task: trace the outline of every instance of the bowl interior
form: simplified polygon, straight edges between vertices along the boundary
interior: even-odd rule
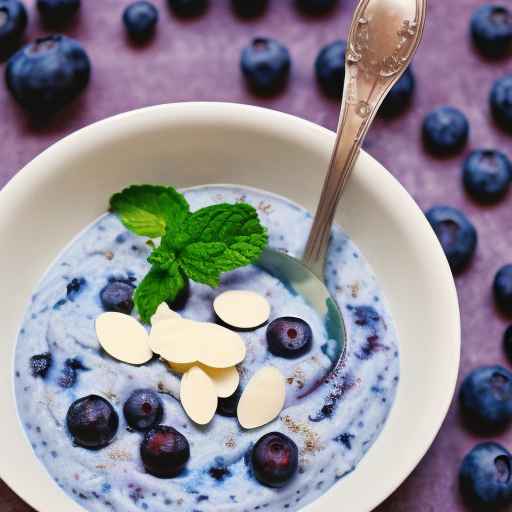
[[[0,255],[3,283],[0,293],[4,310],[0,364],[0,415],[0,435],[9,440],[0,459],[0,476],[23,498],[38,510],[45,510],[50,502],[55,512],[82,510],[53,483],[33,454],[17,419],[12,382],[12,360],[18,327],[32,289],[63,246],[87,224],[104,211],[110,194],[131,183],[168,183],[180,188],[209,183],[231,183],[252,186],[281,194],[314,211],[334,140],[334,133],[297,118],[268,110],[238,105],[205,103],[158,106],[117,116],[79,131],[47,150],[23,169],[0,193],[0,238],[6,244]],[[361,153],[336,218],[361,249],[375,270],[391,308],[400,337],[401,379],[396,400],[383,432],[354,472],[334,486],[306,510],[331,510],[343,503],[353,512],[370,510],[389,495],[414,468],[431,443],[444,418],[454,390],[458,368],[460,343],[459,311],[452,275],[436,238],[415,202],[389,173],[366,153]],[[400,450],[396,450],[396,439],[400,441]]]

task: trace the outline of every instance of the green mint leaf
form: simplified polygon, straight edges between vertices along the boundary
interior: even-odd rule
[[[157,308],[162,302],[174,300],[186,283],[186,278],[176,263],[165,269],[155,266],[149,271],[137,287],[134,296],[134,301],[140,316],[144,323],[149,323],[152,315],[154,314]]]
[[[189,214],[189,206],[183,195],[171,187],[147,185],[136,185],[126,188],[121,192],[113,195],[110,200],[110,207],[120,218],[123,223],[128,229],[136,234],[153,238],[164,236],[166,232],[176,232]]]

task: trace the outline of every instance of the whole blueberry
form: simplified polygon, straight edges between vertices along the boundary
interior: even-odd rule
[[[73,439],[74,443],[88,449],[98,449],[107,446],[112,440],[117,432],[119,421],[118,416],[111,404],[102,397],[95,395],[90,395],[79,399],[72,403],[68,411],[66,419],[67,427]]]
[[[231,396],[225,398],[219,397],[216,411],[219,415],[227,417],[237,417],[237,411],[238,403],[240,399],[241,395],[241,390],[239,386]]]
[[[507,191],[512,180],[512,164],[505,154],[496,150],[475,150],[469,154],[463,165],[463,183],[467,192],[475,199],[481,202],[489,203],[496,201],[504,196]]]
[[[512,74],[503,77],[495,81],[491,90],[490,97],[490,102],[491,112],[497,124],[506,131],[512,132]]]
[[[251,463],[255,478],[262,484],[269,487],[278,488],[285,486],[293,477],[297,471],[298,467],[298,448],[294,441],[287,436],[279,432],[272,432],[263,436],[257,441],[252,450],[251,457]]]
[[[458,109],[448,106],[442,106],[432,111],[425,116],[422,127],[423,140],[427,149],[434,154],[443,155],[453,154],[463,148],[468,139],[469,131],[469,124],[465,115]]]
[[[461,410],[471,426],[478,430],[494,432],[502,429],[509,424],[512,419],[512,373],[503,367],[497,365],[488,367],[484,366],[473,370],[464,380],[461,386],[460,393]]]
[[[157,8],[151,3],[144,0],[140,0],[129,5],[123,12],[123,22],[130,37],[137,42],[143,42],[150,38],[153,34],[158,21],[159,14]]]
[[[231,0],[232,7],[237,15],[243,18],[250,18],[259,16],[263,13],[267,6],[269,0]]]
[[[493,442],[485,442],[477,445],[464,457],[459,472],[459,483],[461,492],[467,504],[475,510],[489,512],[501,510],[512,503],[511,454],[500,444]]]
[[[18,0],[0,0],[0,57],[4,58],[14,51],[20,44],[27,25],[27,13],[23,4]]]
[[[259,37],[252,40],[251,44],[242,50],[241,59],[241,69],[246,82],[255,94],[264,95],[269,95],[276,94],[284,88],[289,76],[291,64],[291,60],[290,55],[286,47],[276,40],[268,38]]]
[[[509,362],[512,364],[512,324],[508,326],[504,332],[503,339],[503,344],[504,350]]]
[[[453,273],[457,273],[463,270],[473,257],[477,244],[477,233],[475,228],[463,212],[452,207],[446,206],[435,206],[426,212],[426,217],[438,238],[443,249],[451,269]]]
[[[177,476],[184,468],[190,457],[190,448],[187,439],[179,432],[172,427],[160,425],[146,433],[140,447],[140,453],[143,464],[147,472],[154,476],[161,478],[171,478]]]
[[[30,358],[30,365],[32,376],[45,378],[52,364],[52,357],[51,353],[48,352],[44,353],[35,355]]]
[[[393,117],[403,112],[410,104],[415,88],[415,76],[410,66],[406,70],[395,85],[394,85],[385,98],[379,110],[379,114],[384,117]]]
[[[37,7],[44,23],[48,26],[55,27],[60,27],[68,23],[75,15],[79,11],[81,2],[78,0],[37,0]]]
[[[161,422],[163,415],[163,406],[160,398],[157,393],[150,389],[138,389],[133,391],[125,403],[123,409],[125,418],[129,426],[135,430],[140,431],[146,431],[154,427]]]
[[[339,40],[324,46],[320,51],[315,62],[315,72],[318,84],[326,95],[333,98],[342,98],[345,73],[345,56],[347,45],[345,41]]]
[[[6,68],[6,82],[10,91],[19,104],[28,111],[36,115],[47,115],[55,113],[78,96],[87,85],[90,75],[90,61],[85,51],[77,41],[62,35],[54,35],[39,39],[32,43],[28,44],[10,58]]]
[[[323,14],[331,10],[337,4],[338,0],[294,0],[298,8],[305,13],[315,15]]]
[[[486,4],[477,8],[473,13],[470,24],[471,35],[475,45],[481,53],[488,57],[494,58],[503,56],[509,52],[512,44],[512,14],[508,8],[503,5],[491,4]]]
[[[112,311],[126,314],[130,314],[134,306],[133,299],[133,295],[135,287],[129,283],[124,281],[112,280],[100,292],[100,300],[105,311]]]
[[[266,337],[269,351],[274,355],[290,359],[297,358],[305,354],[311,349],[313,338],[313,334],[311,328],[308,323],[299,318],[293,317],[281,317],[274,320],[267,326]]]
[[[495,276],[493,286],[494,297],[497,305],[501,310],[504,313],[508,315],[512,315],[512,264],[507,264],[500,268]]]
[[[192,17],[197,16],[201,14],[207,9],[208,5],[208,0],[168,0],[168,4],[175,14],[180,17]]]

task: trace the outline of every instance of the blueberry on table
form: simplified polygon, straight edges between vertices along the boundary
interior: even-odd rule
[[[510,51],[512,44],[512,12],[505,5],[491,4],[486,4],[477,8],[471,17],[470,28],[472,38],[475,45],[482,54],[488,57],[495,58],[500,57],[506,54]]]
[[[251,463],[255,478],[263,485],[274,488],[280,488],[286,485],[293,477],[297,471],[298,467],[298,448],[294,441],[287,436],[279,432],[271,432],[261,437],[254,446],[251,453]]]
[[[409,105],[411,101],[415,87],[415,76],[410,66],[400,78],[396,84],[394,85],[385,98],[379,110],[380,115],[384,117],[393,117],[398,115],[404,111]]]
[[[483,432],[496,432],[507,426],[512,419],[512,372],[496,364],[496,366],[484,366],[473,370],[464,380],[460,389],[460,402],[462,412],[470,427]]]
[[[262,37],[259,37],[252,40],[251,44],[242,50],[241,59],[241,69],[244,77],[251,90],[256,94],[264,96],[272,95],[277,93],[283,89],[288,79],[291,65],[291,60],[290,55],[286,47],[276,40]]]
[[[311,328],[308,323],[299,318],[293,317],[281,317],[272,321],[268,326],[266,332],[266,337],[269,351],[276,356],[292,359],[300,357],[307,353],[311,348],[313,340],[313,334]]]
[[[230,396],[225,398],[221,397],[218,398],[217,407],[216,413],[220,415],[226,417],[237,417],[237,411],[238,403],[240,399],[241,395],[241,390],[239,386],[234,393]]]
[[[475,228],[463,212],[455,208],[448,206],[435,206],[426,212],[426,217],[437,236],[444,251],[452,272],[457,273],[463,270],[473,257],[477,244],[477,233]]]
[[[243,18],[250,18],[259,16],[263,13],[267,6],[269,0],[231,0],[232,7],[237,15]]]
[[[512,264],[507,264],[500,268],[495,276],[493,286],[494,297],[497,305],[504,314],[512,315]]]
[[[21,42],[25,30],[27,25],[27,13],[23,4],[18,0],[0,0],[0,57],[5,57],[17,48]]]
[[[319,85],[323,92],[328,96],[334,98],[342,98],[345,73],[345,55],[347,46],[346,41],[340,40],[324,46],[319,52],[315,62],[315,74]]]
[[[79,11],[81,2],[78,0],[37,0],[37,7],[44,24],[53,27],[60,27],[68,23],[75,15]]]
[[[100,292],[100,300],[105,311],[112,311],[126,314],[130,314],[134,306],[133,299],[133,295],[135,287],[131,284],[124,281],[119,281],[115,280],[108,283]]]
[[[509,362],[512,364],[512,325],[509,325],[505,331],[503,337],[503,345],[505,353]]]
[[[40,354],[35,355],[30,358],[30,365],[32,376],[37,377],[45,378],[52,364],[52,357],[51,353],[47,352],[46,353]]]
[[[485,203],[495,202],[504,196],[507,191],[512,180],[512,164],[505,154],[496,150],[475,150],[468,156],[463,165],[463,183],[467,192],[476,200]]]
[[[125,418],[129,426],[135,430],[140,431],[146,431],[151,429],[161,422],[163,415],[163,406],[160,398],[157,393],[150,389],[136,389],[129,397],[125,403],[123,409]]]
[[[459,472],[459,484],[461,493],[468,505],[474,509],[488,512],[501,510],[512,503],[512,485],[511,470],[512,460],[511,455],[506,448],[495,442],[485,442],[477,445],[464,457]]]
[[[188,441],[182,434],[172,427],[160,425],[146,433],[140,447],[140,453],[143,464],[147,472],[152,475],[161,478],[172,478],[177,476],[184,468],[190,457],[190,449]]]
[[[192,17],[197,16],[201,14],[205,11],[208,6],[208,0],[168,0],[168,4],[175,14],[180,17]]]
[[[422,130],[423,138],[426,148],[432,153],[439,155],[445,155],[452,154],[462,149],[468,140],[469,130],[469,124],[465,115],[459,110],[453,107],[447,106],[442,106],[428,113],[423,120]]]
[[[84,89],[89,81],[90,73],[90,61],[85,51],[77,41],[62,35],[54,35],[38,39],[22,48],[9,59],[6,69],[6,82],[10,91],[19,104],[32,114],[45,116],[55,113],[77,97]]]
[[[338,1],[339,0],[295,0],[297,7],[303,12],[307,14],[314,15],[324,14],[334,8]]]
[[[507,75],[495,81],[490,94],[490,102],[491,112],[497,124],[506,131],[512,132],[512,73],[511,75]]]
[[[131,4],[124,10],[122,19],[128,34],[134,41],[143,42],[149,39],[153,34],[158,21],[159,16],[157,8],[151,3],[144,0],[140,0]]]
[[[95,395],[89,395],[73,402],[68,411],[66,419],[67,428],[73,439],[74,443],[84,448],[91,449],[99,449],[108,445],[112,440],[116,434],[119,422],[118,416],[111,404],[102,397]]]

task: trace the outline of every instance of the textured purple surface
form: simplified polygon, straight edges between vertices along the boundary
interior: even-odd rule
[[[164,0],[154,0],[162,10],[157,36],[147,47],[135,48],[126,41],[120,21],[121,11],[129,0],[84,0],[80,18],[67,32],[84,43],[93,63],[92,81],[86,93],[47,127],[34,127],[10,99],[4,88],[0,86],[0,139],[2,143],[2,162],[0,166],[0,185],[4,184],[24,165],[49,145],[76,129],[113,114],[152,104],[194,100],[217,100],[256,104],[294,114],[331,128],[336,126],[338,105],[320,96],[314,82],[312,68],[315,56],[321,46],[345,34],[355,0],[343,0],[332,15],[316,19],[303,17],[296,12],[290,0],[270,0],[270,7],[265,16],[250,22],[238,20],[231,13],[228,0],[211,0],[208,13],[195,21],[179,22],[166,9]],[[497,147],[507,152],[512,140],[494,127],[489,117],[487,102],[488,93],[494,79],[512,70],[512,59],[494,63],[482,61],[472,49],[467,34],[469,15],[481,0],[430,0],[426,35],[414,64],[418,84],[413,104],[409,112],[393,121],[378,120],[368,137],[367,149],[399,179],[424,209],[443,202],[462,208],[474,221],[481,237],[476,257],[470,269],[457,279],[463,322],[462,376],[480,364],[506,363],[501,350],[501,339],[507,320],[498,315],[491,300],[490,285],[496,269],[505,263],[512,262],[512,199],[510,195],[497,206],[480,208],[465,196],[460,183],[461,156],[446,160],[435,160],[426,155],[421,147],[420,126],[423,114],[439,104],[452,104],[468,114],[472,129],[469,147]],[[463,429],[455,402],[442,429],[431,449],[413,474],[387,502],[378,508],[379,512],[432,511],[443,512],[463,510],[457,493],[456,474],[462,456],[478,439]],[[289,47],[294,61],[291,80],[287,91],[275,99],[263,101],[247,93],[239,75],[238,62],[240,49],[255,35],[273,35]],[[4,512],[25,512],[31,510],[0,482],[0,509]],[[44,33],[33,7],[34,1],[26,1],[30,8],[29,38]],[[512,448],[511,431],[499,438],[507,447]],[[342,508],[350,510],[350,503]]]

